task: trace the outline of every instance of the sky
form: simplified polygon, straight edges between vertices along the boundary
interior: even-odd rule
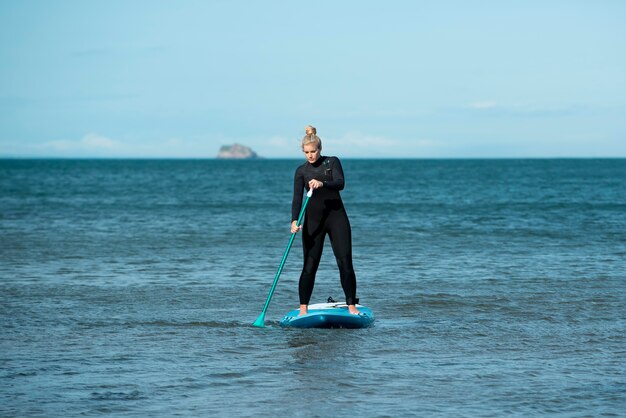
[[[306,124],[316,125],[323,144],[323,154],[351,158],[491,158],[626,157],[626,0],[400,1],[360,1],[126,0],[19,0],[0,0],[0,157],[193,158],[214,158],[222,145],[241,143],[267,158],[302,158],[300,143]]]

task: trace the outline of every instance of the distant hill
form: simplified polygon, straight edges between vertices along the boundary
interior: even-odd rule
[[[254,159],[261,158],[252,149],[246,146],[236,143],[231,145],[223,145],[220,149],[217,156],[218,159]]]

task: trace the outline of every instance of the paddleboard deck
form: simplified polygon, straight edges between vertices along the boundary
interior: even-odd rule
[[[360,312],[358,315],[349,313],[348,307],[345,303],[335,302],[330,303],[309,304],[307,315],[299,316],[299,309],[292,310],[285,315],[279,324],[284,327],[309,328],[363,328],[371,326],[374,321],[374,315],[371,309],[358,304],[356,306]]]

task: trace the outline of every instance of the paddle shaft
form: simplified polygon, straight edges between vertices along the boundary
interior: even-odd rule
[[[253,324],[255,326],[264,327],[264,318],[272,297],[277,284],[284,265],[289,253],[294,240],[297,233],[292,233],[290,239],[283,256],[277,272],[270,290],[266,300],[265,304],[261,313],[257,319]],[[296,226],[300,226],[309,200],[312,195],[313,188],[307,194],[306,198],[300,211],[297,221]]]

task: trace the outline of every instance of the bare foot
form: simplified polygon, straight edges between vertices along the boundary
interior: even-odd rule
[[[358,315],[360,312],[356,307],[355,305],[348,305],[349,312],[352,314]]]
[[[300,309],[299,316],[305,315],[308,314],[308,306],[306,305],[300,305]]]

